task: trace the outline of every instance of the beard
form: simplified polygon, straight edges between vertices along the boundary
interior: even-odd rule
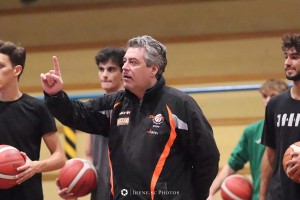
[[[289,80],[294,81],[300,81],[300,73],[299,71],[296,75],[292,76],[290,76],[286,74],[286,78]]]

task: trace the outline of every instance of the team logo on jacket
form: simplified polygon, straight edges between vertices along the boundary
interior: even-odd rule
[[[164,119],[165,118],[161,115],[163,114],[156,114],[158,115],[153,116],[155,115],[150,115],[149,118],[151,118],[154,124],[158,125],[163,123]]]
[[[129,118],[118,118],[117,121],[117,126],[128,125],[129,123]]]
[[[147,130],[149,131],[145,131],[149,134],[154,135],[158,135],[159,133],[157,131],[151,130]]]
[[[128,125],[129,123],[129,119],[131,112],[129,111],[123,111],[119,113],[119,118],[117,120],[117,126],[119,126]]]
[[[131,112],[129,111],[123,111],[118,114],[120,115],[130,115]]]

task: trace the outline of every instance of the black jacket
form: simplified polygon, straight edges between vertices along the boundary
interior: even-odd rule
[[[166,199],[195,200],[206,199],[210,186],[218,171],[219,153],[213,137],[212,129],[196,102],[188,95],[176,89],[165,86],[165,81],[162,76],[154,87],[146,91],[141,103],[136,96],[127,90],[109,94],[97,99],[93,99],[87,102],[71,101],[63,91],[54,96],[45,95],[47,105],[53,115],[64,124],[76,129],[91,133],[98,133],[109,137],[109,148],[112,172],[112,191],[115,199],[153,199],[157,200]]]

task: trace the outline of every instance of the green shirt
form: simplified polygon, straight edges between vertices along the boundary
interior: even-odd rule
[[[264,119],[259,121],[251,124],[246,127],[238,143],[232,153],[229,159],[228,164],[233,170],[237,171],[243,168],[245,164],[249,161],[250,165],[251,174],[253,181],[253,191],[252,200],[258,200],[259,198],[260,181],[261,169],[261,162],[262,158],[265,148],[261,143],[261,139],[264,123]]]

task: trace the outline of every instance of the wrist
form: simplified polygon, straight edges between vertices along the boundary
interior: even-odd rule
[[[51,94],[44,91],[44,93],[46,96],[53,97],[57,97],[61,95],[62,91],[60,91],[56,93]]]

